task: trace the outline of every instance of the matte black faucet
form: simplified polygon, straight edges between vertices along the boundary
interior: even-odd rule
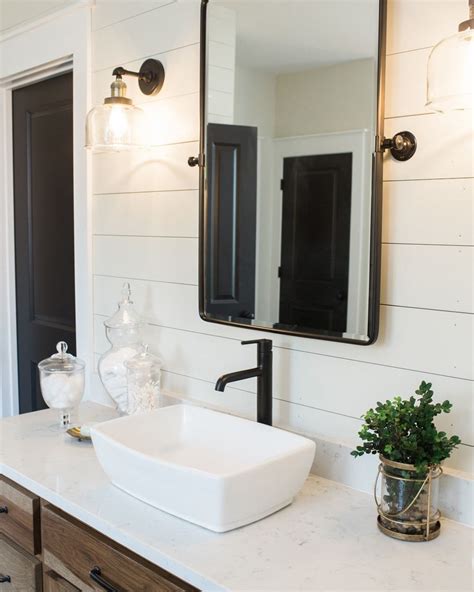
[[[266,339],[257,339],[259,340],[241,341],[242,345],[254,344],[258,344],[257,357],[257,367],[234,372],[223,375],[216,381],[215,390],[223,392],[228,383],[255,377],[257,378],[257,422],[272,426],[272,405],[273,401],[272,392],[272,340]]]

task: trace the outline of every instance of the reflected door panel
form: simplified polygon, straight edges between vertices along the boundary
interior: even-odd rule
[[[206,245],[207,261],[207,290],[208,296],[207,309],[214,314],[230,318],[254,319],[255,313],[255,271],[256,259],[255,255],[256,233],[256,185],[257,131],[256,127],[230,125],[210,124],[208,128],[207,147],[209,176],[207,222],[208,232]]]
[[[327,331],[345,332],[347,324],[347,296],[348,292],[352,159],[351,153],[284,158],[280,289],[280,325],[293,325]]]

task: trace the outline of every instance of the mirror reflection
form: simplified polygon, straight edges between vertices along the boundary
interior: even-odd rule
[[[373,154],[376,134],[379,0],[256,0],[211,0],[208,4],[206,142],[203,284],[205,318],[305,334],[346,338],[365,342],[369,341],[371,223]]]

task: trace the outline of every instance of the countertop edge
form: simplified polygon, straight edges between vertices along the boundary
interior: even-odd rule
[[[61,496],[22,474],[3,463],[0,467],[0,476],[4,476],[71,516],[155,565],[201,590],[208,592],[230,592],[229,588],[220,585],[192,569],[165,554],[150,547],[134,537],[125,534],[118,528],[92,514]]]

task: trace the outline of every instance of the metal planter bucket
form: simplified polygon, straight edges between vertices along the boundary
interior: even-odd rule
[[[380,456],[381,461],[374,489],[374,495],[378,511],[378,526],[383,533],[394,538],[410,541],[425,541],[434,539],[440,534],[440,528],[438,503],[439,477],[443,470],[438,466],[431,467],[427,474],[421,474],[417,473],[414,465],[391,461]],[[380,501],[377,490],[380,480]]]

